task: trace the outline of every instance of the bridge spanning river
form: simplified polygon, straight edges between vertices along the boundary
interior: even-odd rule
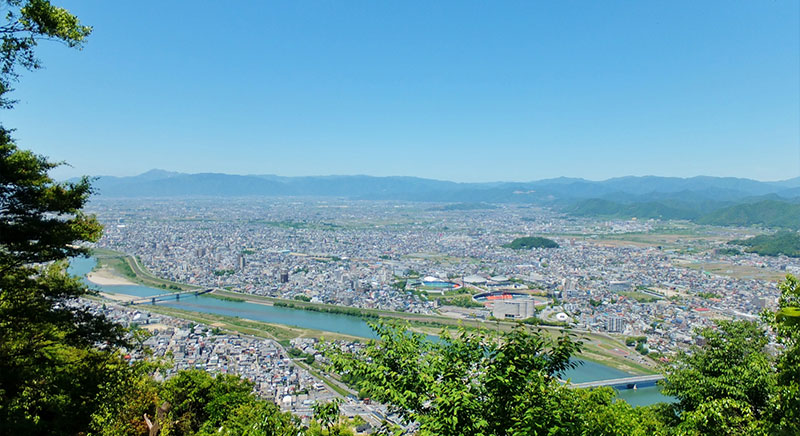
[[[664,376],[660,374],[654,375],[644,375],[613,379],[593,381],[569,385],[572,387],[579,388],[588,388],[606,386],[612,387],[618,389],[632,389],[644,387],[655,386],[657,381],[664,379]]]
[[[127,301],[122,304],[126,305],[147,304],[147,303],[154,304],[161,301],[173,300],[179,300],[182,295],[196,296],[212,292],[215,290],[211,287],[210,289],[189,291],[173,292],[141,298]]]

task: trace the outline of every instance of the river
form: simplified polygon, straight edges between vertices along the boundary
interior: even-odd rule
[[[246,302],[227,301],[203,295],[185,297],[178,301],[161,302],[159,305],[197,312],[234,316],[254,320],[344,334],[360,337],[375,338],[376,336],[363,319],[355,316],[317,312]],[[72,274],[82,277],[85,283],[92,289],[110,293],[144,297],[166,293],[166,290],[139,285],[99,285],[88,282],[85,277],[96,265],[96,260],[92,258],[73,258],[69,270]],[[625,377],[631,374],[600,364],[582,360],[580,366],[567,372],[564,377],[576,383]],[[661,394],[658,387],[648,387],[635,390],[619,390],[619,397],[633,405],[647,405],[672,399]]]

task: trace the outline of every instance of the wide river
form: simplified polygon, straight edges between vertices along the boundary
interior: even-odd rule
[[[362,318],[350,315],[325,313],[245,302],[226,301],[203,295],[183,298],[179,301],[160,302],[160,305],[198,312],[218,314],[298,327],[338,333],[367,338],[376,338],[375,334]],[[137,285],[99,285],[86,281],[85,276],[96,266],[96,260],[92,258],[76,258],[71,260],[70,273],[83,277],[85,282],[90,288],[104,292],[144,297],[166,293],[166,290]],[[565,377],[576,383],[625,377],[629,374],[611,367],[588,361],[582,361],[578,368],[566,372]],[[669,397],[662,395],[657,387],[648,387],[635,390],[619,390],[619,397],[634,405],[646,405],[664,401],[670,401]]]

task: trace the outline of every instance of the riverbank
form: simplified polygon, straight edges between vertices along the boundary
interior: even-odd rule
[[[136,283],[121,276],[114,271],[108,268],[103,268],[90,272],[86,277],[88,281],[98,285],[131,285]]]
[[[358,342],[365,341],[365,338],[338,333],[264,322],[229,316],[191,311],[158,305],[142,305],[136,307],[147,311],[171,316],[209,325],[231,333],[237,333],[277,340],[283,344],[292,339],[299,338],[312,338],[330,340],[341,340]]]
[[[456,319],[437,315],[431,315],[347,307],[319,303],[315,303],[246,294],[229,291],[215,291],[214,295],[230,297],[253,303],[266,304],[327,313],[334,313],[361,317],[368,320],[393,319],[408,322],[413,331],[430,335],[439,335],[442,329],[456,329],[460,325],[472,329],[486,329],[507,332],[519,324],[512,322]],[[637,358],[621,341],[604,334],[579,331],[571,331],[578,339],[584,342],[583,352],[576,357],[614,368],[635,375],[658,374],[656,363],[643,364],[633,360]],[[548,326],[531,326],[539,329],[552,338],[556,338],[565,332],[563,328]]]
[[[499,331],[509,331],[516,326],[516,322],[458,319],[442,316],[350,307],[283,299],[221,290],[217,290],[207,296],[230,302],[244,302],[333,314],[359,317],[366,320],[393,319],[409,323],[412,330],[431,335],[439,335],[442,329],[454,329],[462,326],[472,329],[487,329]],[[657,364],[646,359],[644,364],[632,359],[639,359],[621,341],[603,334],[581,331],[570,331],[576,338],[584,342],[583,352],[577,357],[636,375],[657,373]],[[172,291],[200,289],[200,287],[173,282],[155,277],[143,269],[136,259],[123,253],[107,250],[95,250],[98,266],[92,274],[103,272],[104,277]],[[277,338],[312,337],[330,339],[347,336],[342,334],[242,319],[220,315],[214,315],[160,306],[147,306],[155,311],[166,309],[178,311],[183,315],[174,315],[202,322],[225,322],[233,332],[243,327],[242,333],[250,334],[261,329]],[[563,334],[565,330],[559,327],[543,326],[532,326],[554,338]],[[361,337],[349,337],[353,340],[366,340]],[[221,317],[209,321],[210,317]]]
[[[91,274],[102,274],[111,280],[127,281],[127,283],[95,283],[103,285],[108,284],[112,285],[119,284],[134,284],[163,289],[170,291],[185,291],[201,289],[202,287],[194,285],[175,282],[157,277],[151,273],[134,257],[118,251],[97,248],[92,250],[92,255],[97,261],[97,265]]]

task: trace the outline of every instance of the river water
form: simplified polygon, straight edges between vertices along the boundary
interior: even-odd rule
[[[272,323],[332,332],[367,338],[377,337],[362,318],[350,315],[325,313],[245,302],[227,301],[201,295],[202,296],[187,296],[178,301],[168,301],[157,303],[163,306],[198,312],[218,314]],[[69,270],[72,274],[82,277],[85,283],[92,289],[110,293],[144,297],[166,293],[166,290],[138,285],[97,285],[87,281],[85,277],[96,265],[96,260],[92,258],[73,258]],[[625,377],[631,374],[600,364],[582,360],[580,366],[567,372],[563,377],[576,383]],[[619,397],[634,405],[646,405],[664,401],[670,401],[669,397],[662,395],[657,387],[648,387],[635,390],[619,390]]]

